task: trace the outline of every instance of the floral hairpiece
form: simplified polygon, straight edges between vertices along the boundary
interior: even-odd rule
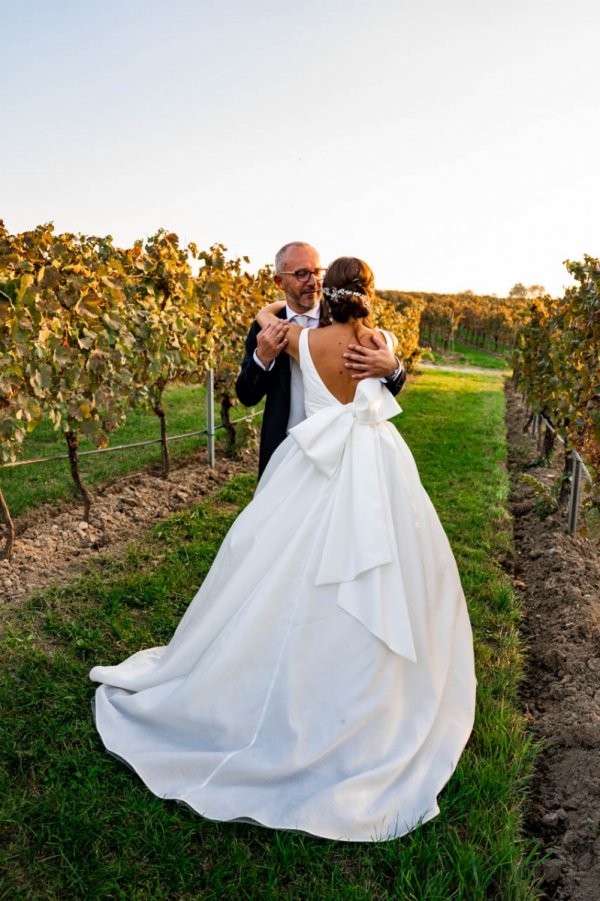
[[[322,290],[324,295],[329,299],[335,301],[344,296],[354,296],[360,298],[366,308],[369,309],[370,305],[368,298],[362,293],[344,288],[330,288],[324,287]]]

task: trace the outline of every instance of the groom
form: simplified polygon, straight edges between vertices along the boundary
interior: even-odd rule
[[[261,329],[256,322],[251,325],[246,341],[246,352],[236,384],[236,394],[244,406],[254,406],[266,395],[262,426],[259,459],[259,478],[274,451],[285,438],[289,429],[305,418],[303,385],[299,365],[283,352],[287,341],[287,323],[292,322],[311,328],[318,327],[324,270],[321,266],[318,252],[311,246],[303,242],[292,242],[283,246],[276,255],[274,280],[285,296],[286,306],[279,315],[282,323]],[[376,337],[377,349],[365,348],[359,345],[350,345],[344,354],[346,367],[360,372],[357,378],[380,377],[394,396],[399,392],[407,376],[400,362],[391,352],[385,342]]]

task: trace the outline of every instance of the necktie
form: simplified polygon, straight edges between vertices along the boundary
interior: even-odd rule
[[[290,359],[290,373],[291,377],[290,388],[290,412],[288,422],[288,430],[305,418],[304,397],[304,391],[302,377],[300,368],[294,359]],[[292,317],[291,321],[303,328],[310,327],[310,318],[304,314],[296,314]]]

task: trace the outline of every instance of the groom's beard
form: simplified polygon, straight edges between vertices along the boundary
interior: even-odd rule
[[[312,310],[322,298],[322,291],[320,286],[315,286],[312,288],[307,287],[301,291],[295,292],[294,297],[288,297],[288,303],[292,309],[298,308],[298,313],[300,310],[305,311]]]

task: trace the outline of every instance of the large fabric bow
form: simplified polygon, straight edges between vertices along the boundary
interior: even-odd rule
[[[389,502],[382,452],[382,430],[388,429],[386,421],[402,411],[390,392],[375,379],[361,381],[352,404],[327,406],[290,430],[290,434],[309,459],[329,478],[335,477],[336,484],[324,509],[324,539],[315,585],[339,584],[337,604],[357,619],[396,653],[414,661],[416,657],[406,598],[398,556],[394,524]]]

